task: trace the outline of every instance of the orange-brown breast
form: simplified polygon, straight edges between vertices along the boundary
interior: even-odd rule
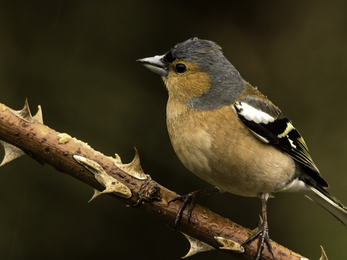
[[[217,186],[223,190],[239,195],[252,197],[257,196],[262,193],[270,193],[283,188],[287,182],[295,173],[295,166],[294,162],[290,157],[273,147],[258,140],[239,119],[233,110],[232,105],[209,111],[195,110],[187,108],[180,100],[170,95],[167,106],[167,126],[169,134],[174,150],[181,161],[190,171],[211,184]]]

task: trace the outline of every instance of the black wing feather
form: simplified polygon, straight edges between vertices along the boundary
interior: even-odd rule
[[[318,169],[314,163],[309,153],[308,147],[299,132],[295,129],[290,120],[283,116],[280,110],[270,102],[266,102],[259,98],[252,96],[247,96],[233,103],[234,108],[239,118],[251,131],[254,134],[262,141],[271,145],[286,153],[299,163],[308,175],[323,187],[328,187],[327,182],[322,178]],[[242,113],[244,108],[241,105],[246,104],[251,107],[267,114],[274,118],[272,122],[258,123],[245,117]]]

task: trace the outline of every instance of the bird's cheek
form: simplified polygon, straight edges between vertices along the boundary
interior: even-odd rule
[[[210,89],[210,78],[204,73],[191,73],[184,75],[178,75],[172,72],[168,74],[167,78],[164,78],[164,82],[168,90],[170,96],[181,101],[181,102],[185,102],[194,97],[199,97]]]
[[[164,82],[169,93],[169,96],[174,98],[183,102],[187,99],[187,93],[186,88],[184,81],[180,78],[175,75],[172,75],[172,77],[169,73],[168,77],[164,78]]]
[[[211,84],[210,78],[207,74],[200,72],[196,72],[198,73],[193,73],[187,76],[187,78],[185,84],[187,93],[189,98],[198,97],[199,97],[210,90]]]

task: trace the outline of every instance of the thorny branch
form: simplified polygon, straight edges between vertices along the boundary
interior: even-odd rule
[[[123,164],[117,153],[115,157],[106,156],[90,147],[88,144],[71,137],[67,134],[59,133],[43,124],[42,113],[40,106],[36,115],[32,116],[27,102],[22,110],[15,111],[0,103],[0,139],[5,149],[5,157],[1,166],[25,154],[43,164],[50,164],[59,171],[66,173],[79,180],[91,186],[96,190],[92,199],[101,194],[108,193],[113,197],[127,204],[152,215],[173,228],[176,215],[180,203],[176,202],[168,205],[168,201],[174,198],[177,194],[155,182],[151,177],[143,172],[137,151],[134,160],[128,164]],[[207,209],[197,205],[194,210],[190,223],[188,223],[187,215],[183,214],[179,229],[188,239],[191,245],[191,249],[185,257],[208,250],[220,249],[232,255],[238,259],[253,259],[256,254],[258,240],[244,246],[239,245],[244,241],[254,232],[216,214]],[[305,258],[272,241],[273,252],[277,260],[304,260]],[[264,249],[262,259],[267,260],[272,259],[271,253]]]

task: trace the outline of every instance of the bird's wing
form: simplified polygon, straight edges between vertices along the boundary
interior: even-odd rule
[[[278,108],[269,101],[253,96],[246,96],[233,103],[234,109],[239,118],[259,140],[275,147],[292,157],[295,160],[301,164],[306,171],[308,175],[314,179],[318,183],[324,187],[328,187],[327,182],[322,178],[318,169],[311,157],[307,146],[303,138],[293,125],[290,120],[287,119]]]

